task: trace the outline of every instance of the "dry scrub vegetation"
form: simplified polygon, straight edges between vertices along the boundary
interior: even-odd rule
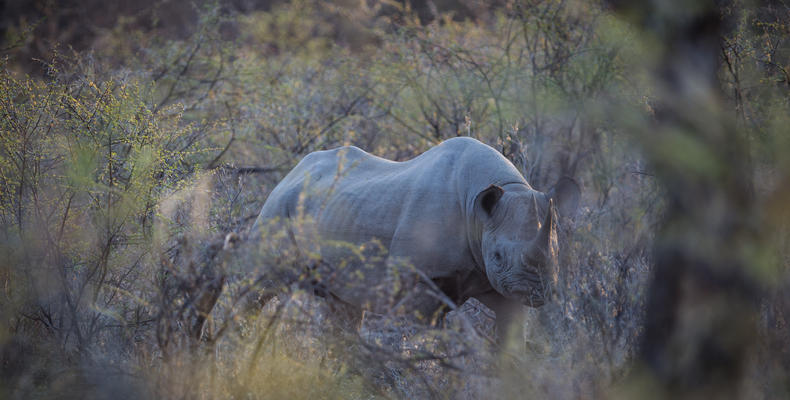
[[[141,1],[138,10],[77,6],[10,2],[3,26],[0,88],[0,398],[579,398],[661,396],[660,385],[687,385],[683,379],[666,380],[643,349],[649,297],[657,233],[687,232],[680,218],[662,219],[679,203],[669,171],[725,178],[729,161],[683,130],[730,124],[740,141],[732,159],[744,160],[749,183],[752,208],[742,210],[756,234],[729,244],[747,268],[757,310],[744,325],[751,337],[746,358],[726,358],[728,347],[678,350],[714,363],[739,363],[736,397],[773,398],[789,395],[790,352],[787,229],[790,166],[788,134],[789,6],[731,1],[716,10],[724,23],[716,76],[724,111],[719,120],[666,119],[673,93],[652,72],[661,65],[662,39],[639,23],[637,8],[570,0],[419,2],[376,2],[292,0],[217,4]],[[491,311],[473,300],[447,313],[440,327],[417,326],[391,315],[356,316],[318,295],[310,268],[317,260],[269,237],[261,244],[246,235],[271,188],[303,157],[313,151],[351,144],[393,161],[408,159],[453,136],[473,136],[503,152],[537,190],[548,190],[561,176],[572,176],[582,187],[581,207],[560,224],[561,285],[554,303],[526,313],[526,336],[511,335],[503,353],[492,352],[494,336]],[[697,318],[712,305],[682,294],[678,315]],[[738,213],[700,189],[688,200],[700,208]],[[295,274],[296,284],[278,287],[277,274]],[[675,239],[706,247],[711,242],[688,234]],[[705,331],[688,322],[677,340]],[[711,273],[709,288],[725,285]]]

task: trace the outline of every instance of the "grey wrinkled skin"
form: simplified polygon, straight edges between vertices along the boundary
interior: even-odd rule
[[[252,236],[264,241],[273,229],[287,228],[299,247],[319,254],[323,265],[334,266],[322,272],[322,284],[332,296],[352,305],[380,312],[393,302],[383,303],[381,283],[392,277],[393,265],[413,265],[422,280],[430,279],[434,285],[417,282],[417,286],[436,286],[458,305],[470,297],[476,297],[493,309],[505,321],[504,311],[519,303],[534,307],[543,306],[557,277],[556,203],[563,212],[574,209],[579,189],[569,179],[549,194],[533,190],[515,167],[496,150],[472,138],[452,138],[408,161],[394,162],[367,153],[354,146],[310,153],[272,191],[252,229]],[[424,315],[431,315],[442,303],[433,296],[422,296],[399,303]],[[378,263],[351,251],[343,242],[372,248],[379,246],[387,251]]]

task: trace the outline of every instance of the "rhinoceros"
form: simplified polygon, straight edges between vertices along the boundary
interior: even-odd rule
[[[410,265],[417,276],[415,287],[440,291],[442,295],[413,295],[397,304],[422,317],[434,315],[447,300],[459,305],[470,297],[477,298],[496,312],[498,330],[506,327],[515,304],[539,307],[547,301],[552,285],[557,279],[557,216],[575,210],[579,188],[570,178],[563,178],[548,194],[534,190],[513,164],[492,147],[468,137],[448,139],[409,161],[396,162],[377,157],[352,145],[308,154],[273,190],[266,201],[251,231],[263,240],[274,227],[286,229],[297,246],[319,258],[324,267],[318,275],[326,294],[363,309],[393,305],[381,300],[385,291],[380,284],[393,276],[392,265]],[[360,248],[383,248],[382,256],[365,257]]]

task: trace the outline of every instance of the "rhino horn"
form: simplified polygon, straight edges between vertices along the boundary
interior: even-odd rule
[[[540,228],[540,222],[538,221],[539,209],[537,202],[536,196],[533,193],[533,208],[532,212],[530,216],[530,221],[529,221],[527,226]]]
[[[546,217],[540,229],[531,246],[530,252],[533,259],[542,262],[546,261],[548,254],[551,250],[551,240],[556,231],[556,222],[554,217],[555,209],[553,199],[550,199],[548,210]]]

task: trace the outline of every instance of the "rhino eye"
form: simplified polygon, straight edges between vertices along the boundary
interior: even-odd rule
[[[496,251],[494,254],[494,258],[497,262],[501,261],[502,257],[500,253],[501,252]]]

